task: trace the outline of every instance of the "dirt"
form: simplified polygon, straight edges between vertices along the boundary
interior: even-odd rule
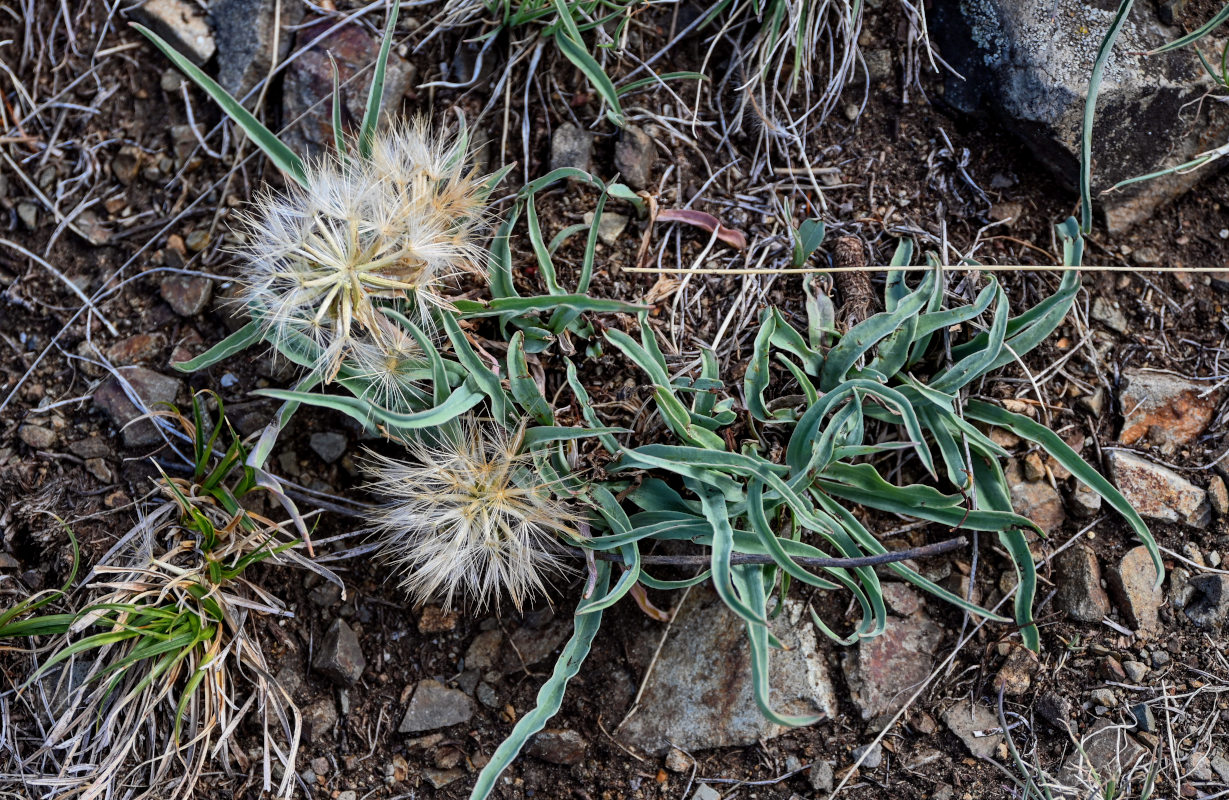
[[[137,518],[133,502],[150,491],[151,458],[169,464],[174,457],[156,447],[129,450],[90,396],[104,373],[87,359],[138,333],[162,333],[137,362],[168,375],[170,361],[201,352],[235,327],[227,300],[233,266],[221,240],[236,209],[276,175],[259,156],[235,170],[234,134],[206,139],[219,158],[190,143],[177,155],[171,129],[193,120],[211,132],[221,116],[200,92],[164,88],[165,59],[97,2],[83,2],[69,25],[41,3],[29,27],[0,16],[0,56],[32,94],[65,102],[15,127],[12,87],[7,85],[0,237],[37,255],[87,294],[114,286],[92,315],[53,270],[12,246],[0,248],[0,530],[11,565],[0,586],[10,599],[63,582],[70,564],[68,539],[48,511],[71,520],[89,563]],[[777,235],[764,213],[774,196],[789,196],[800,208],[823,208],[830,234],[821,259],[839,235],[860,237],[872,265],[886,264],[902,232],[967,251],[985,225],[1008,214],[1019,218],[984,231],[976,257],[984,263],[1055,263],[1053,225],[1076,211],[1077,197],[991,120],[956,117],[943,104],[940,75],[923,71],[923,90],[903,103],[900,68],[872,88],[856,123],[838,109],[807,145],[817,165],[839,168],[840,181],[822,194],[787,180],[765,190],[740,183],[745,166],[710,177],[731,152],[751,160],[756,139],[740,133],[722,150],[713,126],[673,134],[656,125],[658,205],[673,209],[691,200],[752,240]],[[496,668],[493,708],[478,702],[472,721],[431,735],[397,733],[411,688],[418,680],[463,681],[468,647],[482,631],[547,631],[570,614],[581,582],[562,583],[549,605],[522,615],[461,614],[441,631],[420,633],[422,615],[365,559],[337,565],[348,586],[346,600],[314,592],[316,581],[288,568],[259,567],[264,585],[277,587],[295,618],[259,623],[275,673],[287,677],[299,706],[336,723],[309,726],[298,763],[317,777],[311,797],[461,797],[517,719],[530,709],[552,661]],[[826,646],[842,710],[837,717],[752,747],[697,753],[695,768],[676,773],[611,738],[635,696],[663,628],[628,601],[609,611],[591,654],[550,727],[575,730],[588,742],[587,756],[571,767],[524,755],[507,771],[496,794],[506,798],[683,798],[705,781],[727,798],[816,797],[806,767],[828,761],[840,780],[854,749],[875,737],[843,690],[839,646]],[[1073,316],[1026,363],[1042,370],[1095,329],[1099,358],[1076,357],[1045,389],[1051,422],[1064,436],[1081,435],[1093,464],[1118,435],[1118,408],[1091,415],[1075,401],[1091,386],[1113,391],[1123,368],[1148,366],[1206,378],[1223,375],[1229,286],[1202,273],[1088,273]],[[849,798],[1010,797],[1014,770],[975,760],[938,719],[958,698],[993,696],[992,680],[1009,653],[1010,626],[989,625],[972,638],[886,738],[883,765],[859,771],[842,793]],[[1031,722],[1012,734],[1052,770],[1073,747],[1034,713],[1038,699],[1051,692],[1080,708],[1105,681],[1105,659],[1140,660],[1140,643],[1109,626],[1075,623],[1051,609],[1045,582],[1038,598],[1043,650],[1028,693],[1007,699],[1005,709]],[[1089,239],[1088,262],[1137,266],[1131,254],[1151,248],[1160,267],[1229,266],[1227,174],[1217,173],[1160,213],[1154,224],[1114,241],[1095,231]],[[1181,739],[1195,733],[1195,721],[1220,718],[1212,743],[1224,748],[1229,678],[1223,645],[1166,607],[1160,637],[1142,646],[1167,653],[1171,665],[1149,672],[1147,698],[1168,692],[1182,712],[1168,720]],[[694,278],[683,303],[658,296],[651,318],[673,367],[690,363],[696,342],[711,342],[728,316],[763,301],[802,314],[799,277],[781,277],[750,302],[741,277]],[[282,438],[273,463],[296,485],[342,497],[365,497],[355,462],[361,433],[342,416],[304,409]],[[261,352],[251,351],[182,381],[181,403],[191,390],[216,390],[243,434],[255,433],[276,407],[248,393],[292,380],[286,368]],[[512,175],[538,177],[548,169],[551,130],[568,119],[594,120],[599,106],[568,61],[548,54],[537,72],[546,102],[531,105],[529,157]],[[592,293],[640,302],[660,289],[657,275],[632,273],[647,223],[614,201],[610,208],[633,218],[616,245],[600,244]],[[657,423],[638,413],[648,392],[625,362],[609,354],[585,365],[585,379],[613,424],[630,424],[650,438]],[[337,615],[356,628],[368,665],[359,686],[341,691],[309,668],[310,652]],[[217,276],[210,307],[191,317],[178,316],[158,293],[169,268]],[[499,68],[465,95],[449,88],[411,92],[403,110],[447,119],[455,103],[472,116],[485,105]],[[598,192],[568,185],[538,195],[545,237],[583,220]],[[101,245],[59,225],[21,176],[29,176],[44,194],[65,193],[64,212],[88,198],[108,237]],[[709,245],[706,232],[658,226],[653,232],[648,262],[687,267]],[[461,43],[449,33],[418,53],[410,23],[399,29],[420,82],[436,80]],[[1189,543],[1229,556],[1229,527],[1218,517],[1206,531],[1154,524],[1159,541],[1176,553]],[[884,3],[867,21],[863,49],[901,50],[905,24],[894,3]],[[983,537],[974,583],[984,602],[997,602],[1009,561]],[[1055,273],[1004,273],[1013,308],[1030,305],[1058,285]],[[1134,545],[1124,524],[1107,514],[1091,542],[1105,566]],[[1224,408],[1178,466],[1207,465],[1227,448]],[[202,797],[260,797],[253,775],[219,773],[207,778]],[[645,13],[639,54],[654,53],[676,23],[669,9]],[[732,329],[719,349],[725,375],[740,378],[750,347],[745,330]],[[1013,365],[983,387],[990,397],[1031,397],[1027,378]],[[316,432],[343,432],[351,447],[338,462],[326,465],[309,444]],[[937,653],[947,655],[964,627],[960,612],[931,601],[927,613],[948,632]],[[704,48],[693,37],[656,65],[660,72],[696,69]],[[1098,296],[1117,302],[1128,322],[1123,333],[1090,321],[1087,311]],[[517,241],[512,252],[524,290],[542,290],[528,244]],[[597,125],[596,173],[611,177],[615,129]],[[576,236],[559,251],[560,280],[568,286],[579,269],[582,242]],[[361,529],[361,520],[326,512],[317,538]],[[484,118],[493,165],[499,164],[503,129],[497,114]],[[511,110],[506,159],[521,160],[519,106]],[[19,433],[25,424],[52,430],[48,446],[32,447]],[[886,542],[891,547],[921,544],[944,532],[920,530]],[[668,108],[677,100],[661,90],[637,99],[646,108]],[[833,618],[842,615],[845,599],[819,595],[812,599]],[[456,770],[456,780],[437,790],[427,781],[426,770]],[[1064,543],[1081,525],[1070,519],[1050,541]],[[23,202],[39,207],[32,228],[18,213]],[[90,63],[97,37],[115,53]],[[124,160],[136,157],[138,174],[121,182]],[[963,553],[948,564],[957,573],[974,569]],[[1215,470],[1194,468],[1187,474],[1204,486]],[[719,262],[741,265],[742,254],[722,249]],[[654,603],[668,609],[678,597],[652,592]],[[700,88],[701,119],[711,106],[708,86]],[[1076,715],[1082,729],[1098,717],[1086,708]],[[1165,773],[1158,787],[1173,797],[1174,781]],[[276,86],[266,107],[276,121]],[[557,360],[542,366],[558,382]]]

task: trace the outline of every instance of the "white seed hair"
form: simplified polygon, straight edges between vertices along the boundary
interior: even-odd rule
[[[412,462],[371,453],[367,468],[374,478],[372,488],[387,500],[375,519],[375,530],[382,543],[382,554],[400,573],[402,587],[417,604],[438,599],[449,609],[458,595],[482,607],[507,595],[518,610],[530,598],[545,593],[545,575],[567,571],[557,536],[576,537],[580,517],[568,504],[556,498],[551,486],[535,475],[531,457],[517,452],[524,426],[511,434],[492,422],[481,426],[471,417],[465,417],[429,444],[419,439],[406,442]]]

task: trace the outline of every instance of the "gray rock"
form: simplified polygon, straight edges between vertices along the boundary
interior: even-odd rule
[[[161,439],[154,422],[149,419],[133,422],[146,411],[140,410],[128,397],[123,386],[114,374],[100,384],[94,395],[94,402],[108,414],[117,426],[122,427],[122,440],[127,447],[143,447],[158,443]],[[156,410],[159,403],[173,403],[179,391],[181,381],[141,367],[122,367],[118,372],[145,406],[146,410]]]
[[[232,95],[241,98],[268,74],[271,66],[270,57],[275,37],[278,43],[277,58],[279,62],[287,56],[294,38],[293,28],[301,22],[304,12],[303,4],[298,0],[280,0],[280,20],[277,15],[279,0],[213,0],[209,8],[209,17],[213,24],[218,52],[218,83]]]
[[[1210,765],[1222,781],[1229,785],[1229,759],[1222,753],[1218,752],[1213,754],[1210,760]]]
[[[864,55],[868,77],[872,83],[876,83],[891,80],[895,73],[895,66],[891,49],[881,49],[868,50]]]
[[[339,685],[348,686],[357,682],[367,664],[356,634],[344,620],[335,618],[313,655],[312,666],[314,670],[323,674]]]
[[[1110,708],[1115,707],[1118,702],[1117,696],[1109,688],[1099,688],[1093,690],[1090,694],[1090,698],[1095,704]]]
[[[832,763],[827,761],[818,761],[811,765],[809,773],[809,781],[813,789],[818,792],[831,792],[834,787],[834,768]]]
[[[18,428],[18,435],[22,442],[32,449],[37,450],[48,450],[56,445],[57,437],[55,431],[42,426],[31,424],[24,424]]]
[[[30,202],[21,202],[17,204],[17,213],[20,220],[28,230],[36,230],[38,226],[39,216],[39,211],[38,206]]]
[[[916,688],[929,675],[935,650],[942,638],[943,631],[920,610],[904,619],[890,618],[882,635],[859,642],[856,651],[844,653],[842,663],[853,702],[859,709],[864,720],[871,720],[894,713],[905,703]]]
[[[1098,515],[1101,511],[1103,503],[1103,497],[1087,485],[1075,480],[1074,485],[1067,494],[1068,508],[1078,519],[1090,519]]]
[[[1054,560],[1056,577],[1056,601],[1058,608],[1072,619],[1082,622],[1099,623],[1110,610],[1109,598],[1101,586],[1101,571],[1095,554],[1090,548],[1077,544],[1060,553]]]
[[[1111,479],[1140,515],[1166,522],[1178,522],[1201,529],[1209,524],[1211,517],[1210,507],[1205,490],[1189,482],[1175,471],[1129,452],[1112,450],[1106,453],[1107,465]]]
[[[629,217],[613,212],[606,211],[602,215],[598,224],[598,237],[600,241],[612,245],[617,244],[629,222]],[[594,217],[593,212],[586,212],[582,218],[587,225],[592,225]]]
[[[413,733],[438,729],[467,722],[472,718],[474,711],[473,704],[469,697],[459,690],[451,689],[434,680],[426,679],[418,683],[408,708],[398,728],[399,733]]]
[[[1154,668],[1159,668],[1167,665],[1170,663],[1171,659],[1169,654],[1163,650],[1158,649],[1153,652],[1151,656],[1151,661]]]
[[[1112,330],[1121,334],[1126,333],[1129,324],[1124,313],[1116,302],[1098,296],[1094,300],[1091,312],[1093,319],[1104,324]]]
[[[1058,781],[1061,786],[1104,786],[1120,784],[1122,776],[1129,772],[1137,762],[1148,757],[1148,751],[1133,738],[1125,727],[1115,725],[1103,719],[1093,723],[1089,730],[1081,739],[1081,747],[1074,750],[1059,770]]]
[[[999,722],[995,714],[988,708],[978,703],[966,699],[945,711],[942,716],[943,721],[954,734],[961,740],[972,755],[978,758],[993,759],[996,754],[998,746],[1003,740],[1002,734],[985,735],[986,731],[999,729]]]
[[[335,703],[332,698],[323,698],[303,709],[304,722],[308,727],[308,737],[310,741],[319,741],[321,736],[330,732],[337,725],[339,717]]]
[[[870,769],[875,769],[881,765],[883,757],[883,752],[881,742],[874,742],[876,743],[860,746],[854,749],[852,754],[856,764],[860,760],[861,768]]]
[[[695,587],[677,612],[669,637],[662,647],[638,705],[623,728],[616,735],[624,742],[660,756],[673,745],[688,751],[750,744],[783,734],[787,729],[765,719],[755,703],[751,679],[750,654],[742,621],[726,607],[710,587]],[[788,599],[784,611],[774,622],[774,632],[790,650],[773,652],[769,675],[773,704],[780,713],[791,715],[833,714],[837,706],[821,649],[804,603]]]
[[[1133,628],[1146,632],[1157,632],[1160,627],[1158,611],[1163,601],[1163,595],[1157,584],[1156,568],[1146,547],[1140,546],[1127,552],[1118,564],[1110,571],[1107,582],[1116,602]]]
[[[444,769],[432,768],[424,768],[423,774],[434,789],[440,789],[464,777],[466,773],[463,769],[457,768]]]
[[[647,189],[652,177],[652,171],[656,156],[656,150],[653,140],[639,127],[632,125],[623,129],[615,145],[614,164],[623,182],[635,190]]]
[[[1223,393],[1204,384],[1166,373],[1126,369],[1123,374],[1123,384],[1119,398],[1124,420],[1119,439],[1125,446],[1146,443],[1158,446],[1164,455],[1172,455],[1185,446],[1192,444],[1212,420]]]
[[[938,0],[928,15],[946,60],[968,81],[948,80],[946,99],[969,112],[985,106],[992,108],[1061,179],[1073,182],[1077,173],[1082,120],[1092,63],[1117,6],[1088,0]],[[1127,19],[1103,75],[1092,144],[1093,192],[1103,205],[1111,235],[1148,219],[1157,207],[1192,186],[1202,176],[1187,174],[1147,181],[1106,196],[1100,191],[1122,180],[1186,162],[1213,142],[1223,141],[1227,118],[1218,110],[1200,109],[1198,100],[1210,83],[1191,47],[1152,57],[1144,53],[1179,37],[1183,31],[1162,25],[1153,4],[1138,4]]]
[[[556,128],[552,136],[550,164],[551,170],[563,168],[574,168],[588,172],[592,172],[593,135],[566,121]]]
[[[587,751],[588,743],[584,737],[576,731],[568,729],[546,729],[536,735],[526,747],[526,754],[551,763],[570,766],[581,763],[584,759]]]
[[[700,783],[691,796],[690,800],[721,800],[721,793],[704,783]]]
[[[1229,613],[1229,576],[1218,574],[1200,574],[1190,579],[1190,585],[1195,591],[1194,597],[1186,606],[1185,613],[1190,620],[1203,628],[1217,628],[1224,624]]]
[[[212,296],[213,283],[211,279],[201,276],[174,274],[163,279],[160,284],[160,295],[179,316],[190,317],[200,313],[208,304]]]
[[[571,619],[555,619],[540,627],[535,627],[529,624],[523,625],[509,636],[511,646],[505,650],[502,665],[504,671],[510,673],[516,670],[535,665],[554,653],[573,632],[573,624]]]
[[[476,688],[476,698],[485,706],[492,709],[499,709],[501,702],[497,690],[489,683],[483,681],[478,684]]]
[[[1129,710],[1131,716],[1135,721],[1135,725],[1134,730],[1138,732],[1156,733],[1157,729],[1157,723],[1153,712],[1147,703],[1139,703],[1131,706]]]
[[[1229,516],[1229,491],[1226,487],[1225,481],[1218,475],[1214,475],[1209,482],[1207,490],[1207,495],[1213,510],[1219,517]]]
[[[1072,707],[1070,702],[1064,697],[1052,691],[1047,691],[1039,696],[1035,705],[1037,713],[1054,727],[1065,732],[1071,728],[1071,719]]]
[[[503,637],[501,630],[496,629],[479,633],[470,644],[465,656],[465,665],[467,669],[473,669],[483,671],[489,670],[496,666]]]
[[[1146,675],[1149,670],[1145,664],[1137,661],[1125,661],[1122,666],[1127,677],[1132,683],[1139,684]]]
[[[318,432],[312,434],[309,440],[309,444],[312,449],[321,459],[330,464],[335,462],[344,455],[348,442],[346,435],[335,432]]]
[[[168,42],[177,50],[198,66],[202,65],[214,55],[216,46],[213,34],[204,15],[196,5],[188,0],[148,0],[127,12],[132,18],[148,27]]]
[[[1032,520],[1047,534],[1052,532],[1062,525],[1066,517],[1062,497],[1052,485],[1043,481],[1031,481],[1025,478],[1022,465],[1018,461],[1014,460],[1007,465],[1005,473],[1011,498],[1012,507],[1015,512]]]

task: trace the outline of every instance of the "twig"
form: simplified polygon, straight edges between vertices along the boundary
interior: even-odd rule
[[[791,558],[798,566],[825,568],[853,568],[881,565],[937,555],[960,549],[968,545],[968,539],[962,536],[956,538],[915,548],[867,556],[848,558],[814,557],[799,556]],[[709,555],[646,555],[639,558],[642,564],[686,567],[691,566],[706,566],[712,561]],[[771,555],[736,553],[730,556],[731,565],[766,565],[776,563]],[[622,554],[578,548],[565,548],[570,554],[588,558],[590,553],[597,559],[619,563],[625,563]]]

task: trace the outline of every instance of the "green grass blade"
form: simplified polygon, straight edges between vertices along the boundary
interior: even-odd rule
[[[210,77],[151,30],[137,23],[129,24],[146,37],[183,72],[209,95],[240,127],[280,170],[292,178],[304,188],[309,188],[304,163],[294,152]]]
[[[365,159],[370,158],[376,128],[378,124],[385,81],[386,69],[400,8],[400,0],[393,0],[392,7],[389,13],[378,56],[376,60],[363,119],[361,125],[358,146],[360,156]]]
[[[348,415],[366,426],[379,422],[391,428],[406,429],[416,429],[441,425],[476,406],[483,399],[483,394],[473,389],[467,384],[461,384],[441,405],[419,412],[406,414],[388,411],[358,398],[281,389],[266,389],[254,391],[254,395],[267,397],[335,410]]]
[[[263,338],[257,322],[249,322],[203,353],[187,361],[177,362],[172,365],[176,370],[187,373],[195,372],[214,365],[235,355]]]
[[[1090,79],[1084,111],[1080,144],[1080,180],[1081,230],[1085,233],[1091,232],[1093,221],[1092,196],[1092,165],[1091,146],[1096,104],[1106,64],[1121,31],[1134,4],[1134,0],[1122,0],[1097,53]]]
[[[1195,30],[1146,54],[1150,56],[1174,50],[1188,45],[1198,41],[1209,35],[1229,19],[1229,5],[1226,5],[1206,23]]]

